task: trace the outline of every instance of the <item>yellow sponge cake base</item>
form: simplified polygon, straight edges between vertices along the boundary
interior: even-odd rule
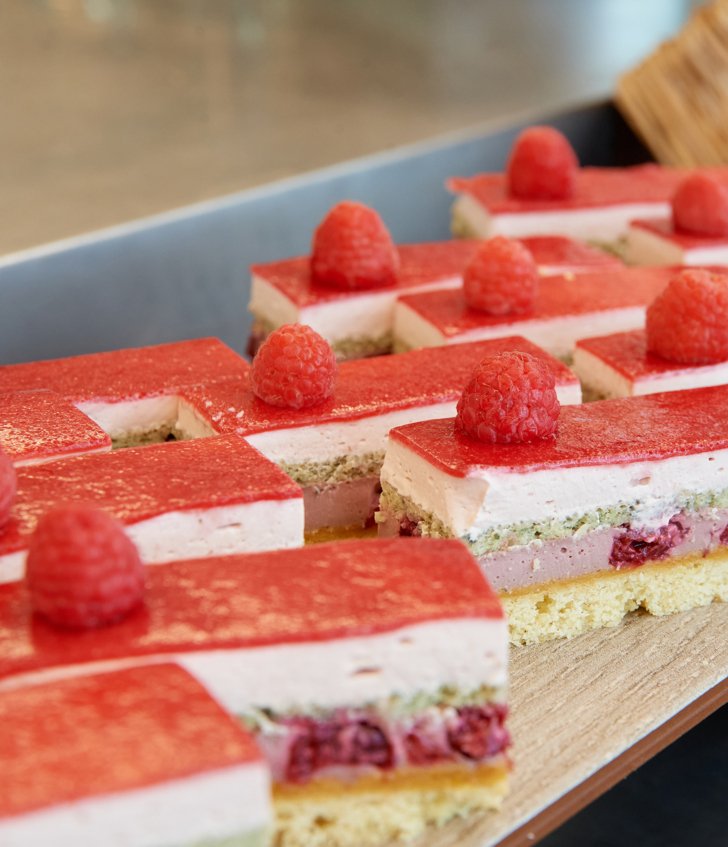
[[[617,625],[627,613],[641,608],[654,615],[662,616],[709,604],[714,601],[728,601],[728,550],[722,548],[707,556],[695,555],[665,560],[628,569],[609,571],[502,593],[501,598],[508,617],[511,643],[521,645],[574,636],[591,629]]]

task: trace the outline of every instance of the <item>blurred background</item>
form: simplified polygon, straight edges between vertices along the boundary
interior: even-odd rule
[[[697,3],[686,0],[252,0],[2,0],[0,10],[0,253],[7,253],[368,154],[490,122],[540,114],[610,94],[618,75],[679,28]]]

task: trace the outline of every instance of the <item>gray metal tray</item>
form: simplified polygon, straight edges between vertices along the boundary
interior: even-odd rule
[[[249,265],[308,252],[313,228],[331,205],[344,198],[358,199],[378,209],[400,243],[448,238],[450,197],[442,184],[447,177],[501,169],[514,135],[532,119],[513,125],[489,125],[468,133],[399,149],[98,232],[0,258],[0,363],[10,363],[211,335],[217,336],[242,353],[250,324],[247,312]],[[643,160],[645,155],[610,104],[601,102],[547,118],[570,137],[583,163],[608,165]]]

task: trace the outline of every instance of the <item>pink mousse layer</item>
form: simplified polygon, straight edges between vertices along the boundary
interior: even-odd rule
[[[332,527],[365,527],[373,525],[374,515],[378,507],[381,490],[379,476],[348,480],[328,485],[309,485],[303,487],[305,526],[305,531],[309,532]]]
[[[324,719],[299,716],[275,720],[275,730],[261,734],[257,738],[276,781],[304,782],[312,777],[324,777],[333,771],[338,776],[351,776],[366,770],[390,770],[404,766],[424,766],[454,761],[467,762],[482,762],[504,753],[510,744],[509,734],[504,725],[507,714],[507,706],[500,704],[456,708],[430,709],[410,717],[389,718],[373,710],[339,710]]]
[[[111,449],[111,439],[101,428],[69,402],[51,391],[19,391],[0,394],[0,446],[11,458],[15,464],[37,463],[63,457],[88,452],[103,452]]]

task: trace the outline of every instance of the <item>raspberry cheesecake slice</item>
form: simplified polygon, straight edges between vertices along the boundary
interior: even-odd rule
[[[232,434],[194,442],[161,444],[149,449],[142,447],[100,455],[90,454],[47,464],[17,468],[17,494],[7,522],[0,529],[0,582],[22,578],[29,539],[41,516],[58,504],[80,502],[93,504],[117,517],[127,528],[146,562],[158,563],[185,556],[203,556],[301,545],[303,541],[303,501],[300,487],[238,435]]]
[[[257,397],[247,381],[225,381],[182,392],[176,429],[185,437],[199,437],[221,432],[237,432],[303,486],[307,532],[336,528],[370,525],[379,499],[379,473],[390,428],[418,420],[453,416],[457,401],[474,367],[483,357],[507,350],[528,352],[544,361],[554,376],[560,401],[565,404],[581,402],[579,381],[566,366],[521,337],[510,337],[449,347],[423,349],[399,355],[349,361],[339,364],[335,387],[329,398],[308,408],[296,409],[272,406]]]
[[[556,434],[527,443],[487,443],[469,435],[455,419],[416,423],[392,430],[382,471],[381,533],[459,538],[468,546],[505,603],[513,643],[525,643],[576,634],[593,627],[617,624],[626,613],[641,607],[654,614],[668,614],[728,597],[728,491],[725,480],[728,463],[728,388],[722,386],[561,408]],[[481,435],[488,436],[496,424],[479,423],[471,408]]]
[[[177,413],[177,396],[181,388],[224,379],[243,378],[249,369],[246,361],[216,338],[204,338],[149,347],[135,348],[0,367],[0,392],[40,389],[51,389],[73,404],[112,437],[116,447],[151,441],[162,441],[172,433]]]
[[[397,302],[394,322],[395,344],[398,349],[406,349],[444,345],[496,338],[514,334],[521,335],[559,358],[569,358],[578,339],[609,331],[634,329],[643,326],[646,306],[659,294],[675,271],[669,268],[624,269],[618,271],[598,272],[581,275],[576,280],[566,275],[541,278],[532,306],[520,311],[495,314],[469,305],[463,290],[449,290],[402,297]]]
[[[264,338],[273,330],[285,324],[302,323],[309,325],[331,343],[339,360],[359,358],[391,352],[394,302],[399,295],[459,287],[462,282],[463,271],[478,247],[478,241],[451,241],[445,242],[403,245],[396,248],[397,270],[389,284],[375,287],[363,285],[341,288],[316,279],[309,256],[252,266],[252,285],[249,309],[255,318],[248,352],[254,355]],[[595,248],[561,237],[543,237],[523,240],[530,250],[542,274],[577,273],[622,266],[620,261]]]
[[[72,844],[78,847],[197,847],[202,844],[266,845],[272,825],[269,770],[253,739],[187,672],[171,663],[44,683],[0,693],[0,719],[7,730],[0,734],[0,762],[6,783],[0,798],[0,842],[6,847],[27,847],[31,845]]]
[[[0,394],[0,447],[9,455],[16,466],[39,464],[91,452],[108,452],[111,448],[111,439],[100,427],[68,401],[51,391],[19,391]]]
[[[506,789],[509,739],[504,723],[506,714],[507,632],[501,605],[466,548],[455,540],[389,539],[326,544],[294,550],[173,563],[147,571],[146,605],[112,627],[79,633],[61,629],[32,614],[28,593],[20,583],[0,585],[0,690],[10,691],[46,680],[91,673],[100,668],[152,663],[172,657],[204,684],[227,710],[239,717],[253,734],[271,767],[277,831],[275,843],[292,847],[321,843],[360,847],[417,835],[454,817],[497,807]]]

